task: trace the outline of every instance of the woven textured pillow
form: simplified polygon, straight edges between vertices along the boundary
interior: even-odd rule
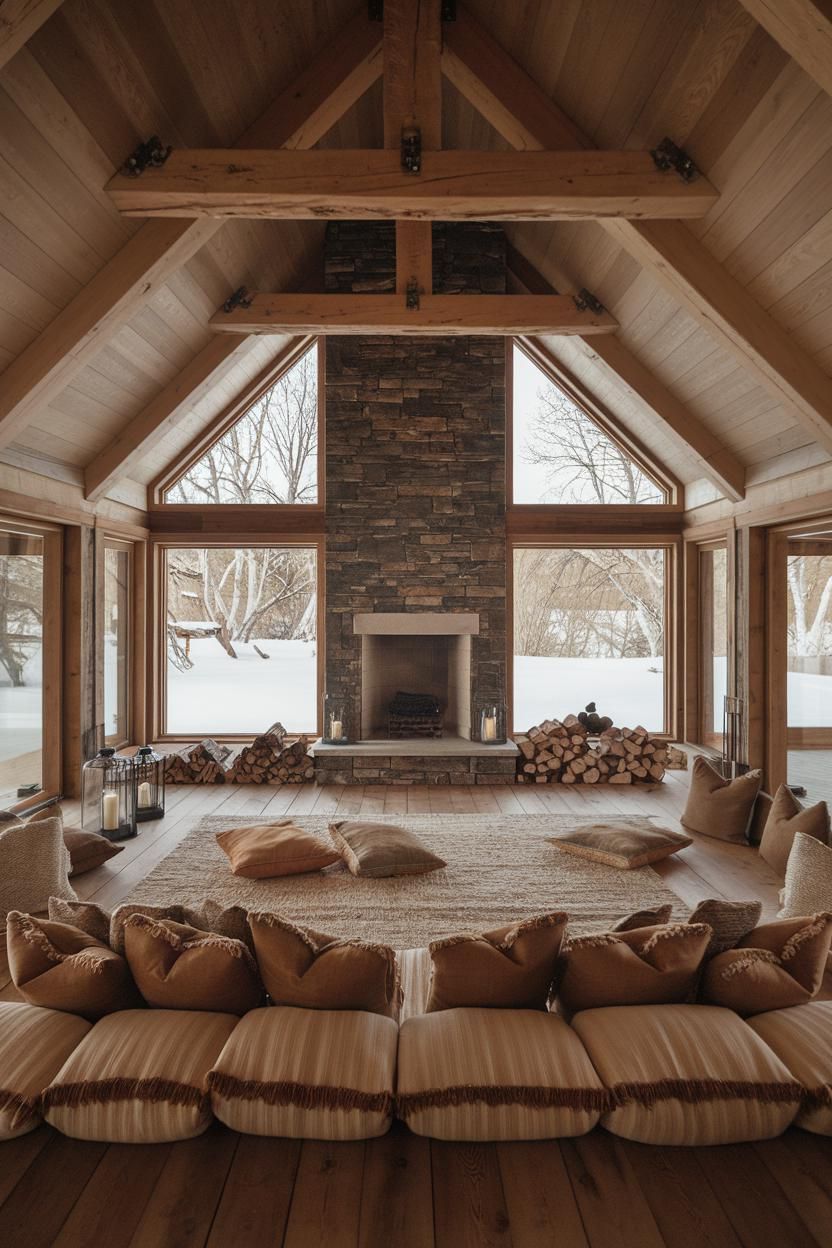
[[[562,851],[622,870],[636,869],[660,860],[691,844],[691,838],[662,827],[654,827],[646,822],[641,826],[619,823],[600,823],[581,827],[566,835],[550,838],[552,844]]]
[[[784,890],[781,894],[781,908],[778,918],[795,917],[822,911],[832,911],[832,847],[823,844],[815,838],[798,831],[795,836],[787,865]]]
[[[397,1015],[400,1002],[399,976],[395,952],[390,947],[353,940],[337,938],[294,925],[278,916],[266,913],[250,913],[249,918],[259,970],[268,995],[274,1004],[321,1010],[360,1010],[390,1016]]]
[[[658,907],[640,910],[624,917],[609,930],[616,932],[629,931],[651,926],[659,926],[671,922],[673,908],[672,903]]]
[[[759,770],[752,770],[731,780],[726,780],[700,755],[694,759],[686,807],[681,817],[682,826],[687,830],[718,839],[743,844],[747,842],[756,799],[761,786],[762,774]]]
[[[785,877],[788,860],[795,836],[799,832],[828,844],[830,839],[830,817],[827,805],[822,801],[805,809],[786,785],[781,785],[778,789],[766,822],[759,848],[760,855],[781,877]]]
[[[691,998],[696,986],[702,961],[711,936],[711,928],[704,924],[680,924],[676,923],[628,931],[581,937],[568,941],[560,958],[556,981],[558,1002],[569,1012],[618,1005],[638,1005],[685,1002]]]
[[[137,987],[147,1004],[155,1008],[198,1010],[241,1015],[261,1005],[264,995],[256,964],[246,945],[239,941],[167,920],[155,920],[143,914],[134,914],[126,922],[124,932],[126,958]]]
[[[338,861],[339,855],[329,846],[314,835],[299,828],[290,819],[271,823],[230,828],[216,835],[217,842],[229,859],[232,873],[248,878],[270,878],[317,871]]]
[[[687,919],[687,923],[704,923],[710,926],[713,934],[706,951],[707,958],[735,946],[757,926],[762,912],[762,903],[758,901],[727,901],[720,899],[707,899],[696,906]]]
[[[353,875],[374,878],[380,878],[428,873],[446,866],[446,862],[428,850],[414,834],[398,826],[362,821],[343,821],[331,824],[329,830],[335,845]]]
[[[70,925],[93,937],[102,944],[109,945],[110,913],[93,903],[81,901],[71,901],[50,896],[48,904],[48,917],[51,921]]]
[[[210,899],[204,899],[198,903],[155,906],[141,903],[125,903],[115,909],[109,917],[109,945],[117,952],[124,954],[124,927],[131,915],[140,913],[156,920],[167,920],[240,941],[253,950],[247,912],[242,906],[225,907]]]
[[[30,1004],[69,1012],[94,1020],[112,1012],[132,1008],[141,1002],[125,960],[93,937],[66,924],[37,919],[13,910],[7,917],[7,953],[12,979],[24,1000]]]
[[[0,823],[0,919],[4,919],[9,911],[46,912],[50,895],[76,901],[76,895],[68,880],[70,864],[69,853],[64,843],[61,817],[53,817],[26,824],[17,821]]]
[[[558,957],[565,934],[568,917],[564,912],[555,912],[478,935],[459,935],[432,942],[429,946],[432,966],[429,997],[425,1012],[467,1007],[546,1009]]]
[[[812,916],[780,920],[758,927],[741,941],[738,947],[717,955],[707,965],[702,978],[701,995],[706,1002],[729,1008],[744,1016],[806,1004],[820,991],[832,938],[832,913],[820,913]]]

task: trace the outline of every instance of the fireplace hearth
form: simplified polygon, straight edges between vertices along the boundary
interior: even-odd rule
[[[405,739],[414,737],[441,738],[443,733],[443,719],[439,698],[429,694],[417,694],[398,691],[388,707],[388,738],[393,739]]]

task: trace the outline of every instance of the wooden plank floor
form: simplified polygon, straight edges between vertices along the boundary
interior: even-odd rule
[[[662,1149],[620,1141],[600,1130],[576,1140],[474,1145],[423,1140],[398,1123],[386,1138],[365,1142],[337,1144],[242,1137],[218,1125],[196,1140],[171,1145],[115,1146],[66,1140],[47,1127],[0,1146],[0,1244],[5,1248],[84,1248],[94,1242],[113,1248],[256,1248],[282,1245],[289,1248],[615,1248],[828,1248],[832,1241],[832,1141],[794,1130],[771,1142],[707,1149]],[[145,828],[112,863],[76,881],[78,892],[108,907],[118,904],[206,813],[276,816],[288,813],[388,815],[411,813],[559,813],[592,818],[644,812],[675,828],[686,796],[686,774],[671,772],[665,784],[652,790],[416,787],[177,788],[171,791],[167,818]],[[759,897],[769,917],[776,913],[779,882],[753,849],[698,838],[690,849],[658,867],[667,884],[691,905],[705,897]],[[0,965],[0,999],[16,999],[4,958]]]

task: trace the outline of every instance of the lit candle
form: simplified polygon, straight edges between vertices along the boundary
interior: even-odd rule
[[[331,740],[340,741],[343,737],[343,725],[342,721],[334,720],[331,721]]]
[[[497,729],[495,716],[484,716],[483,721],[483,741],[496,741]]]
[[[116,792],[108,791],[104,791],[102,795],[102,816],[101,825],[103,830],[108,831],[113,831],[118,829],[119,825],[119,798]]]
[[[152,803],[151,789],[150,782],[139,782],[137,793],[137,800],[139,808],[149,808]]]

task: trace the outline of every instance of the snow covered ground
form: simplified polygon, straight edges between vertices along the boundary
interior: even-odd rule
[[[788,672],[788,722],[790,727],[827,727],[832,725],[832,676],[797,672]]]
[[[39,646],[24,668],[24,686],[14,687],[4,683],[0,687],[0,763],[41,749],[42,727],[42,652]],[[0,668],[0,675],[7,682],[5,669]]]
[[[230,659],[215,638],[193,640],[189,651],[194,667],[184,673],[168,662],[167,677],[168,695],[167,732],[200,735],[232,733],[254,734],[263,731],[278,719],[290,731],[314,731],[317,719],[317,687],[316,646],[313,642],[257,640],[257,646],[271,657],[265,661],[254,652],[254,643],[233,643],[239,659]]]
[[[611,716],[617,725],[632,727],[639,725],[654,731],[663,731],[664,709],[663,660],[659,658],[636,659],[594,658],[585,659],[514,656],[514,722],[518,729],[530,727],[546,718],[563,716],[582,710],[589,701],[595,701],[599,714]]]

